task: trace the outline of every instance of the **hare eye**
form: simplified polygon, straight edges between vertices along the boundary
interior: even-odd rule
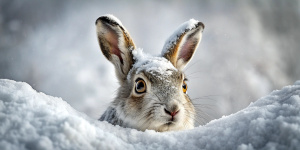
[[[185,81],[183,81],[182,88],[183,92],[186,93],[187,91],[187,85]]]
[[[139,94],[146,92],[146,84],[144,80],[140,78],[138,78],[135,83],[135,92]]]

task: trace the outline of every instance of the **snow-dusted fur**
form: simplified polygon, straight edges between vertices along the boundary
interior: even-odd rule
[[[100,47],[104,56],[114,64],[120,85],[117,96],[101,117],[100,121],[106,121],[112,124],[143,130],[150,129],[162,132],[165,131],[190,129],[194,127],[195,111],[194,107],[186,92],[187,86],[185,81],[187,80],[182,70],[191,59],[200,41],[204,27],[203,23],[192,19],[182,24],[179,28],[166,42],[161,55],[156,57],[144,54],[142,50],[136,48],[128,32],[117,18],[111,15],[100,16],[96,21],[97,34]]]

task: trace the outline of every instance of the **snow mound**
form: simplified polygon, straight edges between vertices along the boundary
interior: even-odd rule
[[[37,149],[241,149],[297,149],[300,145],[300,81],[296,82],[295,85],[287,86],[280,90],[275,91],[251,104],[246,108],[234,114],[212,121],[204,126],[196,127],[195,129],[176,132],[170,132],[160,133],[150,130],[143,132],[132,129],[124,128],[95,120],[75,110],[62,99],[50,96],[37,92],[26,83],[2,79],[0,82],[0,150],[21,149],[28,149],[32,150]]]

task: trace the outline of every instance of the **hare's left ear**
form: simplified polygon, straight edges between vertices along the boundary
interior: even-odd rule
[[[182,70],[187,64],[191,59],[198,45],[201,40],[202,34],[204,28],[204,24],[201,22],[192,19],[182,24],[176,32],[169,38],[165,44],[162,52],[162,56],[169,60],[177,69]]]
[[[123,27],[121,22],[115,17],[111,15],[105,15],[107,16],[103,16],[99,17],[96,21],[96,24],[98,40],[101,50],[103,54],[108,60],[114,64],[116,71],[117,76],[120,82],[124,82],[126,79],[126,77],[134,62],[132,54],[132,52],[135,48],[135,45],[129,34],[125,28]]]

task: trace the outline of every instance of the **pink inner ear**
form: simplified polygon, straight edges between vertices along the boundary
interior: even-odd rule
[[[111,54],[114,54],[119,57],[119,59],[121,63],[122,64],[123,64],[123,60],[121,56],[121,52],[118,47],[113,47],[111,50]]]
[[[188,39],[180,49],[179,51],[179,55],[178,60],[181,59],[183,59],[185,61],[189,61],[189,60],[192,56],[195,49],[195,47],[197,43],[198,42],[193,41],[195,40],[190,39],[189,41]]]
[[[110,29],[110,32],[107,32],[105,36],[110,45],[110,53],[115,55],[118,56],[121,63],[122,64],[123,64],[123,60],[121,56],[121,52],[118,45],[118,37],[116,33],[114,33],[116,32]]]

